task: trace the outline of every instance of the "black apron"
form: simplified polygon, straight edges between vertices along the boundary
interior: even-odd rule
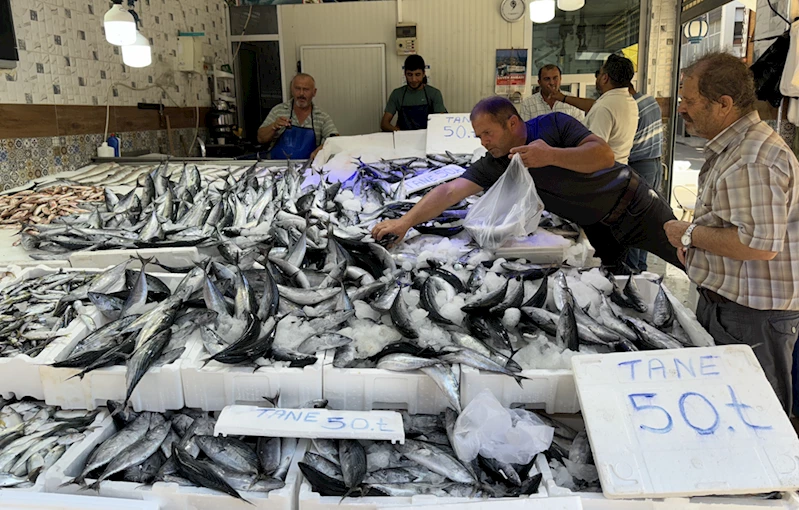
[[[427,105],[404,106],[405,95],[408,90],[407,84],[404,89],[398,114],[398,120],[397,125],[402,131],[427,129],[428,115],[435,113],[434,109],[426,90],[426,85],[423,89]]]

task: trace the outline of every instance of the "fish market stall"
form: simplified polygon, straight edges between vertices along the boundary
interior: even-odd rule
[[[47,476],[47,490],[65,494],[95,494],[103,497],[153,501],[162,509],[182,509],[215,510],[219,508],[253,508],[265,510],[293,510],[296,477],[291,468],[297,461],[297,439],[270,441],[265,438],[248,438],[244,441],[213,437],[214,417],[202,412],[186,409],[168,413],[121,413],[105,420],[86,440],[82,448],[71,453],[57,469],[51,469]],[[92,484],[95,492],[87,492],[86,486]]]

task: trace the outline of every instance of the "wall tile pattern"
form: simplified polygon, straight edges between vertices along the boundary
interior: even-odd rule
[[[206,77],[177,72],[177,32],[203,32],[203,56],[208,65],[229,63],[230,53],[227,31],[227,8],[223,0],[137,0],[135,8],[142,21],[141,33],[150,39],[153,51],[153,64],[146,68],[136,69],[123,65],[120,49],[106,42],[102,27],[103,16],[111,4],[106,0],[10,0],[20,57],[17,69],[0,72],[0,103],[39,104],[105,105],[108,97],[112,105],[134,105],[138,102],[161,102],[170,107],[173,103],[159,88],[139,92],[120,87],[111,87],[116,82],[139,88],[147,86],[172,70],[174,85],[166,88],[170,95],[183,106],[209,106],[211,98]]]
[[[102,142],[103,134],[79,135],[54,137],[18,138],[0,139],[0,189],[7,189],[21,185],[30,180],[49,174],[78,169],[90,163],[92,157],[96,156],[96,149]],[[123,132],[118,134],[122,142],[121,151],[123,156],[129,151],[145,151],[164,154],[168,153],[167,130],[152,130],[149,131]],[[194,128],[172,129],[172,137],[176,156],[185,156],[184,145],[189,148],[194,135]],[[207,140],[207,130],[201,127],[199,136]],[[197,155],[196,145],[193,154]]]

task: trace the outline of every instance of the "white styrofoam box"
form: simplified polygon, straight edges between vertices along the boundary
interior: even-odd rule
[[[324,353],[317,353],[318,359],[315,364],[299,368],[272,366],[263,366],[254,371],[252,367],[228,365],[212,361],[205,365],[205,359],[209,356],[200,341],[192,343],[181,367],[181,377],[186,407],[197,408],[207,411],[218,411],[229,405],[239,404],[248,405],[263,405],[265,397],[273,397],[280,391],[280,406],[286,408],[298,408],[308,401],[323,398],[323,367]]]
[[[310,484],[302,475],[295,462],[290,469],[298,471],[297,486],[298,490],[297,501],[297,510],[376,510],[381,508],[414,507],[421,505],[454,505],[477,501],[488,501],[505,502],[521,500],[539,500],[547,497],[547,492],[542,481],[537,493],[528,497],[495,499],[485,500],[481,498],[438,497],[434,495],[418,495],[411,497],[349,497],[343,500],[339,497],[329,496],[323,496],[313,490]],[[310,441],[306,439],[300,441],[298,449],[299,455],[295,455],[295,460],[299,462],[309,447]],[[543,454],[536,458],[535,467],[541,472],[542,465]],[[536,508],[531,502],[530,508]]]
[[[488,388],[504,406],[509,407],[515,404],[523,404],[527,408],[542,408],[548,413],[577,413],[580,407],[572,371],[567,369],[548,370],[544,369],[524,370],[519,374],[526,377],[521,388],[513,378],[500,374],[480,371],[471,367],[464,367],[461,380],[461,393],[462,405],[466,405],[484,389]],[[698,323],[694,314],[688,310],[664,286],[664,290],[674,307],[675,317],[696,346],[714,345],[712,338]],[[645,277],[636,276],[636,282],[644,300],[651,308],[658,291],[658,286]],[[616,278],[622,288],[626,284],[628,276],[621,276]]]
[[[28,493],[11,490],[0,490],[0,508],[7,510],[158,510],[158,504],[154,502],[137,501],[114,498],[107,498],[73,495],[37,493]]]
[[[60,350],[53,349],[40,361],[39,374],[44,393],[43,398],[47,404],[60,406],[66,409],[92,409],[104,406],[107,400],[124,401],[127,386],[126,379],[127,369],[123,364],[98,369],[85,374],[83,378],[73,377],[82,370],[74,368],[58,368],[50,366],[53,362],[65,360],[77,343],[90,333],[89,329],[82,321],[78,320],[73,334],[60,343]],[[130,402],[135,411],[161,411],[179,409],[184,407],[183,390],[180,367],[189,352],[189,344],[180,358],[168,365],[151,368],[142,378],[131,396]],[[168,273],[147,273],[157,277],[173,290],[184,276]],[[90,316],[99,328],[109,322],[99,311],[90,306]]]
[[[74,494],[157,502],[159,508],[171,510],[218,510],[222,508],[229,510],[293,510],[296,480],[290,470],[286,480],[286,486],[267,494],[254,492],[239,492],[249,503],[244,502],[227,495],[206,488],[182,487],[172,483],[157,482],[152,485],[119,481],[103,481],[97,492],[84,490],[79,485],[61,485],[79,475],[93,449],[118,431],[110,417],[89,436],[84,441],[80,450],[67,452],[63,458],[47,472],[46,491],[64,494]],[[87,478],[86,483],[90,484],[94,481]]]
[[[420,371],[398,372],[383,369],[355,368],[333,368],[334,351],[329,351],[324,362],[324,378],[323,395],[331,409],[366,411],[384,409],[399,409],[406,410],[411,414],[437,414],[449,407],[449,400],[432,379]],[[461,379],[461,366],[452,365],[456,378]]]
[[[100,410],[88,430],[84,439],[69,446],[63,456],[49,468],[41,472],[38,476],[33,486],[25,488],[8,488],[0,489],[0,508],[5,509],[9,508],[6,504],[6,494],[8,494],[9,500],[23,502],[29,496],[33,494],[47,492],[47,478],[48,474],[51,470],[56,469],[64,463],[66,458],[72,453],[82,450],[88,442],[94,428],[102,425],[109,416],[108,412],[104,410]],[[17,500],[10,495],[16,493],[27,495]]]
[[[80,319],[75,319],[66,327],[57,332],[59,336],[51,341],[37,356],[31,357],[23,354],[13,357],[0,357],[0,393],[5,399],[15,395],[17,398],[30,397],[40,400],[44,400],[44,391],[39,372],[41,365],[48,363],[54,354],[62,350],[78,333],[82,325]],[[2,287],[24,280],[55,273],[62,270],[39,265],[35,267],[29,267],[19,270],[16,277],[2,283]]]
[[[573,243],[568,239],[539,228],[532,234],[522,238],[513,238],[507,241],[495,251],[495,257],[500,258],[523,258],[531,263],[542,264],[559,264],[564,261],[566,251]]]
[[[580,510],[584,508],[580,497],[575,496],[573,497],[549,498],[536,500],[533,505],[526,499],[505,499],[499,500],[485,499],[460,503],[434,504],[426,504],[409,506],[395,507],[394,510],[459,510],[463,509],[470,510],[526,510],[534,506],[535,510]]]
[[[73,268],[103,268],[115,265],[136,256],[147,258],[154,257],[154,262],[158,261],[173,267],[190,267],[196,262],[202,261],[206,256],[197,247],[176,247],[174,248],[153,248],[129,250],[125,249],[109,250],[102,250],[87,252],[76,252],[70,255],[69,262]],[[134,260],[128,268],[135,268],[140,267],[140,263]]]

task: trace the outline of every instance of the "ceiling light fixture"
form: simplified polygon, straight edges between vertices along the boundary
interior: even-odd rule
[[[130,45],[122,46],[122,53],[123,63],[128,66],[135,68],[141,68],[149,66],[152,62],[152,56],[151,47],[147,39],[138,31],[136,33],[136,39],[134,43]]]
[[[133,14],[127,9],[121,5],[122,0],[114,0],[114,4],[106,13],[104,17],[104,25],[106,40],[111,44],[119,46],[123,46],[133,44],[136,40],[136,20]]]
[[[530,19],[535,23],[547,23],[553,20],[555,16],[555,12],[556,4],[555,0],[531,0],[530,4]]]
[[[585,4],[585,0],[557,0],[557,8],[563,11],[575,11],[581,9]]]

